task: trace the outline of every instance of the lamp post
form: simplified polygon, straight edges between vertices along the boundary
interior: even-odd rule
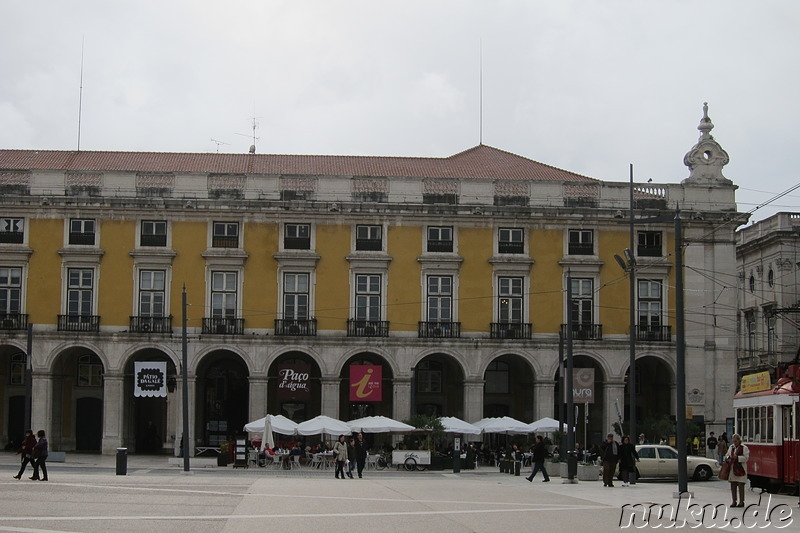
[[[184,471],[188,473],[190,469],[189,454],[190,447],[189,438],[189,405],[188,382],[188,350],[187,327],[187,299],[186,288],[184,284],[182,294],[182,390],[183,418],[183,444],[182,448]]]
[[[570,268],[567,271],[567,313],[566,344],[567,358],[566,381],[567,407],[567,452],[568,478],[563,483],[577,483],[576,477],[577,471],[577,460],[575,452],[575,419],[573,385],[573,337],[572,298],[572,280]]]

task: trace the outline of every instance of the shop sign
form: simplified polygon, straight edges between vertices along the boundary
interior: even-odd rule
[[[350,365],[350,391],[349,400],[352,402],[378,402],[382,401],[382,367],[379,365]]]
[[[741,380],[740,393],[751,393],[771,390],[771,380],[769,371],[761,372],[752,374],[744,375]]]
[[[166,397],[167,393],[166,380],[167,362],[134,362],[134,397]]]
[[[278,369],[278,373],[277,396],[279,400],[304,400],[310,398],[310,367],[307,365],[286,365]]]

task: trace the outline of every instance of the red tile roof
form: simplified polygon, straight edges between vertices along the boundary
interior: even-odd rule
[[[133,172],[219,173],[230,174],[374,176],[398,177],[523,180],[565,182],[595,182],[595,179],[563,170],[485,145],[480,145],[446,158],[347,156],[239,154],[81,151],[0,150],[0,170],[128,171]]]

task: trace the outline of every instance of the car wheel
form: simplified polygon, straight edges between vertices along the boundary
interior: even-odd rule
[[[696,469],[692,478],[696,481],[708,481],[712,477],[713,473],[711,469],[708,465],[699,465]]]

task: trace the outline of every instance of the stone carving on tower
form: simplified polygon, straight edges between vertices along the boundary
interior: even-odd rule
[[[723,176],[722,169],[729,161],[729,157],[727,153],[719,144],[710,133],[714,126],[708,115],[708,103],[703,104],[703,116],[697,129],[701,132],[698,143],[684,156],[684,163],[690,170],[690,175],[681,183],[695,185],[734,185],[731,181]]]

